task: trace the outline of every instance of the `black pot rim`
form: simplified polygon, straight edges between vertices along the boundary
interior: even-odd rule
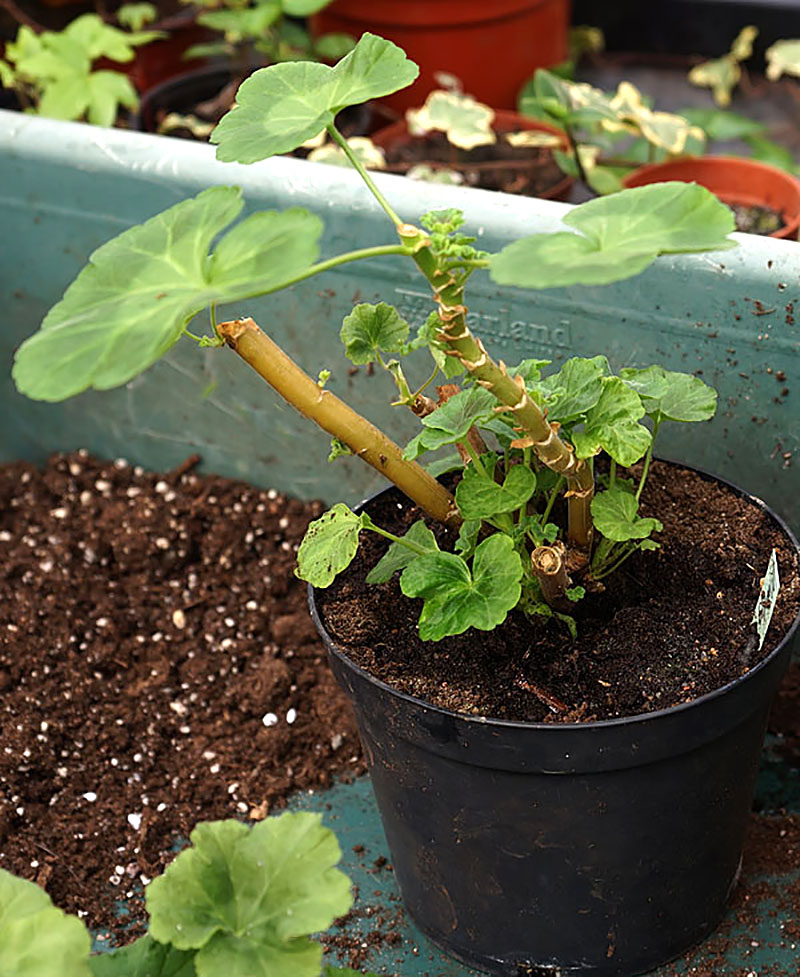
[[[410,695],[394,688],[352,661],[330,636],[322,621],[317,608],[314,587],[309,583],[307,589],[309,609],[315,626],[322,637],[330,653],[334,654],[363,679],[415,707],[421,707],[444,718],[457,720],[468,727],[483,728],[491,726],[512,730],[535,730],[546,735],[555,735],[582,730],[610,729],[653,722],[663,718],[689,712],[722,697],[735,688],[754,678],[767,668],[793,638],[800,627],[800,612],[777,645],[755,666],[740,676],[712,691],[682,704],[649,712],[584,723],[535,723],[471,715],[450,710]],[[697,473],[702,477],[719,483],[766,512],[782,531],[800,559],[800,542],[783,518],[762,500],[727,480],[705,469],[674,460],[657,457],[656,460]],[[388,486],[358,503],[353,509],[359,510],[384,493],[392,490],[395,486]]]

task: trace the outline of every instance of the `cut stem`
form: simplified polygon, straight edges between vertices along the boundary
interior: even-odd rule
[[[543,597],[547,604],[556,610],[567,611],[571,604],[565,592],[571,584],[566,564],[566,554],[565,547],[560,541],[556,541],[553,545],[536,547],[531,556],[531,563],[532,569],[540,585]]]
[[[461,520],[453,496],[418,464],[402,458],[402,449],[377,428],[329,391],[322,388],[309,376],[275,343],[269,338],[250,317],[221,323],[218,328],[226,343],[236,352],[289,403],[301,413],[313,420],[326,432],[342,441],[353,452],[391,481],[433,518],[456,528]]]

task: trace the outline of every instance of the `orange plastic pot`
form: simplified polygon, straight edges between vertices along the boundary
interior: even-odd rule
[[[558,137],[561,142],[560,148],[566,150],[568,146],[567,137],[562,131],[545,123],[536,121],[509,110],[500,109],[495,111],[493,129],[499,133],[522,131],[540,131]],[[385,150],[389,150],[408,145],[418,138],[409,131],[406,121],[403,119],[381,129],[372,135],[371,139],[375,145]],[[569,176],[563,175],[561,179],[546,191],[539,194],[539,198],[567,201],[574,181]]]
[[[708,156],[682,158],[644,166],[633,171],[623,179],[624,187],[637,187],[668,181],[693,182],[705,187],[727,204],[767,207],[780,212],[785,225],[769,236],[796,240],[800,226],[800,182],[788,173],[773,166],[745,158]]]
[[[423,103],[428,92],[437,86],[435,72],[447,72],[459,78],[466,92],[496,108],[514,108],[520,87],[537,68],[555,65],[566,58],[571,0],[402,0],[336,0],[311,19],[314,36],[329,32],[346,32],[357,38],[366,30],[385,37],[402,47],[410,58],[420,66],[420,77],[414,85],[388,97],[387,103],[399,112]]]

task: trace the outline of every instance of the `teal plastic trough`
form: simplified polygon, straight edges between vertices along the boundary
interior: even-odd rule
[[[94,248],[121,230],[212,184],[239,184],[251,209],[307,206],[325,219],[324,254],[392,240],[392,229],[353,173],[338,168],[281,158],[249,167],[217,163],[210,146],[0,112],[0,299],[3,303],[0,459],[42,460],[53,451],[84,447],[103,457],[121,456],[154,469],[170,468],[195,451],[201,454],[205,468],[308,498],[358,500],[379,486],[374,472],[348,458],[326,465],[327,441],[225,350],[202,351],[186,340],[146,375],[113,392],[86,394],[60,405],[35,404],[16,394],[8,374],[13,350],[33,331]],[[800,515],[800,252],[796,244],[740,235],[738,248],[724,253],[664,258],[636,279],[603,288],[574,288],[532,293],[500,288],[476,274],[471,292],[472,321],[490,349],[508,362],[530,355],[559,361],[573,354],[607,354],[615,367],[659,362],[670,368],[699,373],[720,391],[720,411],[713,423],[665,429],[659,453],[717,472],[765,499],[799,531]],[[311,373],[331,369],[330,387],[401,441],[413,434],[415,421],[387,405],[393,394],[386,377],[350,371],[337,339],[342,318],[357,300],[393,301],[406,316],[419,322],[430,308],[426,287],[404,261],[384,259],[332,272],[280,295],[225,310],[232,315],[252,315]],[[469,971],[439,954],[404,921],[391,873],[381,860],[388,856],[368,783],[363,781],[319,795],[297,797],[295,806],[329,810],[327,820],[340,834],[347,868],[360,886],[362,914],[348,924],[351,935],[375,944],[365,960],[371,970],[400,977],[468,977]],[[414,184],[397,176],[376,177],[397,210],[411,222],[427,209],[455,206],[467,211],[467,227],[491,250],[520,235],[556,227],[566,206],[479,191]],[[756,933],[729,915],[723,969],[701,948],[688,960],[658,972],[665,977],[677,973],[796,973],[797,951],[765,896],[762,928]],[[798,773],[779,752],[766,752],[759,795],[764,812],[800,815]],[[798,877],[795,865],[767,879],[776,893]]]
[[[615,367],[659,362],[670,368],[697,372],[720,391],[720,411],[711,425],[668,425],[659,441],[660,454],[717,472],[770,502],[797,530],[800,525],[800,249],[797,244],[739,235],[740,247],[723,253],[663,258],[644,274],[613,286],[528,292],[494,286],[485,274],[473,276],[471,317],[490,350],[509,362],[527,355],[560,360],[574,354],[607,354]],[[0,112],[0,294],[6,313],[1,342],[6,365],[16,345],[31,332],[98,245],[126,227],[212,184],[240,184],[251,209],[305,206],[325,220],[324,254],[393,240],[393,229],[353,172],[282,157],[251,166],[218,163],[209,145]],[[0,447],[1,456],[41,459],[53,450],[83,446],[103,455],[121,454],[155,466],[169,466],[192,450],[201,453],[207,468],[309,497],[356,500],[378,487],[377,477],[353,459],[319,465],[326,439],[282,404],[226,350],[200,351],[186,340],[149,373],[116,392],[84,395],[60,406],[33,405],[16,394],[4,369],[0,405],[7,422]],[[268,300],[252,301],[228,311],[259,320],[310,373],[331,369],[331,388],[401,440],[414,432],[414,419],[388,406],[393,393],[388,377],[349,373],[337,339],[341,320],[357,300],[393,301],[406,316],[420,320],[430,308],[426,285],[403,260],[391,257],[333,271]],[[377,178],[398,212],[411,221],[430,208],[456,206],[467,212],[467,228],[490,250],[517,236],[556,227],[566,205],[467,189],[434,187],[388,175]]]

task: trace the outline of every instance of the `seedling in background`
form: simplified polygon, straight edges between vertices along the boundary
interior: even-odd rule
[[[545,121],[563,130],[569,139],[569,152],[555,150],[555,157],[566,174],[580,178],[592,189],[602,194],[621,190],[623,177],[635,167],[646,161],[650,162],[688,153],[702,153],[706,138],[702,130],[680,115],[652,110],[636,87],[626,81],[620,83],[616,93],[611,95],[586,83],[578,83],[564,79],[545,69],[539,69],[521,91],[518,106],[521,114]]]
[[[123,64],[134,59],[135,49],[166,35],[158,31],[144,31],[140,28],[155,17],[156,9],[147,3],[122,6],[117,14],[118,22],[131,28],[126,31],[104,22],[97,14],[89,13],[77,17],[62,32],[44,31],[38,34],[25,24],[19,28],[16,39],[5,46],[4,60],[0,59],[0,84],[16,93],[24,111],[63,120],[85,120],[96,125],[112,126],[122,106],[133,110],[138,104],[138,95],[126,74],[114,70],[97,70],[95,65],[100,58]]]
[[[319,814],[287,813],[263,820],[251,828],[235,820],[200,823],[191,834],[192,846],[181,852],[161,877],[154,879],[146,888],[146,906],[150,919],[149,932],[124,948],[90,956],[91,937],[83,922],[53,906],[48,895],[36,885],[0,869],[0,972],[5,977],[54,977],[54,961],[58,961],[57,977],[244,977],[260,974],[278,974],[282,977],[321,977],[322,947],[309,935],[326,930],[336,918],[348,913],[353,901],[348,877],[336,867],[342,854],[333,832],[322,826]],[[326,965],[322,977],[375,977]]]
[[[13,377],[23,394],[56,402],[89,388],[106,389],[124,384],[163,356],[201,311],[211,309],[212,334],[194,338],[203,346],[230,346],[282,396],[334,438],[333,455],[356,454],[394,483],[429,516],[459,535],[453,552],[441,550],[431,529],[419,522],[401,539],[340,503],[311,525],[298,554],[298,576],[323,587],[352,561],[362,531],[376,532],[392,541],[386,556],[370,575],[373,582],[399,572],[403,593],[423,599],[419,633],[427,640],[498,625],[516,606],[529,615],[559,616],[573,628],[573,608],[586,590],[599,590],[605,577],[637,549],[654,548],[658,513],[642,516],[638,508],[652,457],[654,436],[666,421],[703,421],[714,415],[716,394],[698,378],[652,366],[613,374],[605,357],[572,358],[551,372],[544,361],[527,359],[513,368],[493,359],[467,323],[466,287],[472,275],[488,273],[494,283],[532,289],[612,283],[640,273],[660,254],[728,248],[734,221],[729,210],[699,185],[664,183],[597,199],[567,212],[562,231],[516,239],[494,255],[477,249],[458,210],[434,211],[413,226],[399,216],[338,131],[333,118],[345,107],[390,93],[413,82],[418,70],[395,45],[368,33],[335,68],[300,61],[259,70],[240,87],[235,107],[212,134],[220,160],[250,163],[289,151],[326,130],[361,176],[396,232],[396,241],[318,260],[322,220],[302,208],[256,213],[234,224],[244,203],[237,187],[212,187],[102,245],[16,357]],[[356,365],[373,362],[386,370],[396,389],[395,405],[420,417],[422,431],[404,449],[337,397],[326,378],[312,379],[248,317],[218,322],[216,306],[272,293],[354,260],[405,255],[432,287],[432,312],[416,333],[391,305],[361,303],[346,317],[341,332],[347,354]],[[453,495],[416,460],[444,448],[463,475]],[[427,348],[432,359],[426,375],[414,377],[403,356]],[[601,452],[608,457],[607,475],[594,468]],[[618,471],[643,460],[638,476]],[[436,398],[429,395],[437,376],[443,381]]]
[[[201,0],[192,4],[202,8],[197,17],[198,23],[220,34],[218,40],[195,45],[187,51],[186,57],[226,57],[234,63],[239,74],[238,82],[248,75],[256,64],[269,64],[295,60],[332,61],[338,60],[352,49],[355,41],[345,34],[329,34],[313,39],[303,25],[293,18],[304,18],[316,13],[329,4],[331,0]]]
[[[742,29],[734,40],[728,53],[720,58],[702,62],[690,70],[688,80],[699,87],[707,87],[711,89],[715,103],[723,109],[730,105],[733,92],[741,80],[743,71],[742,64],[753,55],[753,43],[758,35],[758,27],[747,26]]]

